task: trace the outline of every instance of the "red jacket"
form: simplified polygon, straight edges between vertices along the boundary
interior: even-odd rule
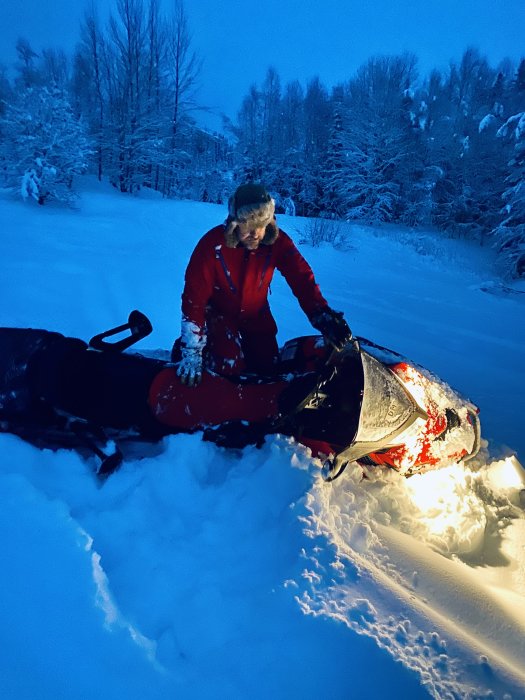
[[[225,225],[219,225],[205,234],[198,243],[192,255],[186,271],[182,303],[183,318],[195,324],[204,336],[206,323],[214,316],[222,317],[229,326],[250,332],[276,332],[275,324],[269,310],[267,297],[274,270],[278,269],[286,280],[308,318],[317,311],[326,307],[327,303],[320,291],[310,267],[287,234],[281,230],[276,240],[270,245],[261,244],[256,250],[250,251],[240,245],[234,248],[226,247],[224,237]]]

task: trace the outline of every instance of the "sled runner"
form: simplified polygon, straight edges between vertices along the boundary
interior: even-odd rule
[[[262,443],[266,435],[280,433],[293,437],[323,459],[325,479],[332,480],[341,474],[348,463],[358,461],[361,465],[390,467],[407,476],[421,471],[471,459],[479,450],[480,428],[477,408],[432,374],[394,352],[361,338],[354,338],[338,353],[325,346],[322,336],[305,336],[288,341],[281,350],[280,362],[271,376],[243,375],[232,378],[205,371],[199,387],[187,387],[179,381],[176,363],[125,350],[151,332],[151,322],[137,310],[131,313],[127,323],[93,337],[88,343],[43,329],[0,328],[0,430],[14,433],[38,446],[66,447],[94,453],[100,461],[99,474],[104,476],[118,468],[129,443],[158,441],[167,434],[201,430],[204,437],[228,448]],[[127,336],[113,342],[107,339],[128,332]]]

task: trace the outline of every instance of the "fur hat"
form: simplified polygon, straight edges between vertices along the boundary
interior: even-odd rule
[[[236,247],[239,243],[236,231],[237,227],[240,223],[247,223],[252,224],[254,228],[266,227],[266,233],[262,241],[262,245],[271,245],[276,239],[278,235],[278,230],[275,220],[275,202],[262,184],[249,183],[239,186],[229,199],[228,206],[229,215],[226,224],[225,238],[227,247]]]

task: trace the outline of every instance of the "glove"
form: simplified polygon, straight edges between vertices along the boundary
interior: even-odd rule
[[[180,353],[181,351],[181,358],[177,369],[177,373],[182,383],[191,387],[199,385],[202,379],[203,366],[202,349],[198,348],[187,347],[181,344]]]
[[[340,351],[352,338],[352,333],[348,325],[343,316],[343,313],[335,311],[328,306],[313,316],[310,320],[313,326],[322,333],[325,339],[335,350]]]

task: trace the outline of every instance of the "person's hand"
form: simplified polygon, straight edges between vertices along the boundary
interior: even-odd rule
[[[202,379],[203,366],[202,351],[200,348],[189,348],[181,345],[181,358],[177,370],[177,374],[183,384],[191,387],[199,385]]]
[[[311,322],[314,327],[321,332],[327,342],[334,347],[335,350],[340,351],[352,338],[352,333],[344,317],[342,312],[335,311],[328,306],[312,317]]]

